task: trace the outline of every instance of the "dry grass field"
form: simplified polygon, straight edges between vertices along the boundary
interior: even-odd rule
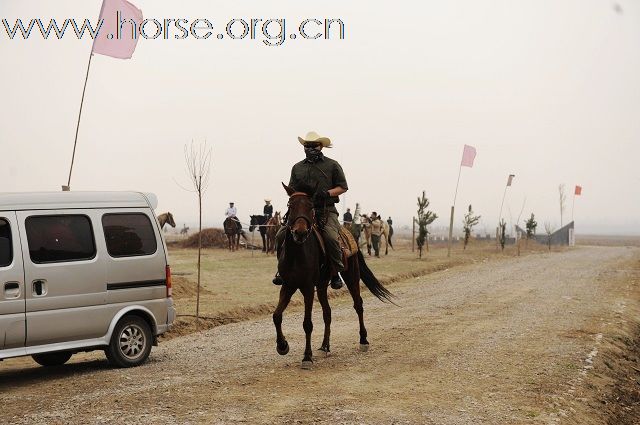
[[[279,289],[271,283],[277,264],[275,256],[265,254],[258,250],[242,250],[233,252],[223,249],[203,249],[202,258],[200,305],[200,330],[227,323],[231,323],[270,314],[277,304]],[[484,241],[472,241],[464,251],[461,244],[454,244],[451,257],[447,257],[447,247],[442,243],[430,246],[429,252],[423,252],[423,258],[418,258],[418,251],[412,252],[410,239],[399,239],[393,242],[395,249],[390,249],[388,255],[379,257],[364,255],[367,264],[382,283],[392,290],[394,282],[422,276],[464,264],[483,263],[518,256],[516,246],[507,246],[503,252],[492,243]],[[196,331],[194,316],[196,312],[197,266],[197,249],[176,248],[173,243],[170,247],[170,260],[173,274],[174,298],[179,315],[176,325],[164,338],[171,338]],[[547,247],[531,242],[526,245],[522,242],[520,255],[547,251]],[[332,291],[329,296],[350,298],[347,289]],[[293,306],[302,305],[302,297],[298,292],[291,301]],[[565,248],[551,248],[556,252]]]

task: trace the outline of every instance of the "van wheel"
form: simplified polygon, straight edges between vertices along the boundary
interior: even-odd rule
[[[54,353],[48,353],[38,354],[32,355],[33,360],[42,366],[46,367],[63,365],[71,358],[72,354],[71,352],[56,352]]]
[[[107,358],[112,365],[124,368],[137,366],[143,363],[148,357],[150,353],[152,344],[152,335],[151,330],[147,322],[138,316],[128,315],[121,319],[115,327],[109,346],[105,351]]]

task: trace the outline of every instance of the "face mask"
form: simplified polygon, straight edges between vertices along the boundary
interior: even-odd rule
[[[322,152],[318,150],[314,147],[309,147],[305,146],[304,149],[306,157],[307,160],[312,163],[315,163],[319,161],[323,158],[323,156]]]

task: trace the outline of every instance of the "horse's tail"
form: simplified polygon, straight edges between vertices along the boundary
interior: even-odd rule
[[[365,262],[362,252],[359,249],[357,253],[360,275],[362,280],[371,293],[379,299],[384,302],[389,302],[395,305],[392,299],[393,294],[380,283],[373,273],[368,267]]]

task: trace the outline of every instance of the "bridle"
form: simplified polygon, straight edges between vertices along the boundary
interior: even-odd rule
[[[286,227],[289,233],[291,233],[294,243],[301,245],[305,243],[313,231],[313,226],[315,222],[315,210],[312,205],[311,212],[311,218],[307,215],[298,215],[292,218],[289,214],[291,211],[291,205],[293,198],[303,196],[310,199],[310,196],[303,192],[295,192],[289,196],[289,200],[287,206],[288,208],[286,224]],[[306,220],[307,226],[307,230],[304,236],[301,241],[297,240],[294,232],[292,226],[300,219]]]

